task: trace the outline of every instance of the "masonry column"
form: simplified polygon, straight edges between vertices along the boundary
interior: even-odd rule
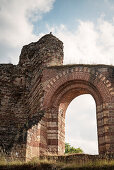
[[[47,154],[58,154],[58,114],[57,109],[53,107],[53,108],[48,109],[47,113],[48,112],[47,116],[48,114],[47,119],[47,143],[48,145],[47,150]]]
[[[99,106],[97,106],[97,115],[98,131],[98,136],[99,150],[99,154],[112,153],[114,153],[114,125],[113,112],[114,114],[114,105],[111,103],[105,103]]]

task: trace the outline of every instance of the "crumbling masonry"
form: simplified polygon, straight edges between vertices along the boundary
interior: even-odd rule
[[[63,44],[61,41],[51,34],[47,34],[37,42],[24,46],[21,52],[19,63],[18,65],[8,64],[0,64],[0,149],[5,153],[7,157],[10,157],[27,160],[31,159],[32,157],[49,154],[64,154],[65,132],[65,113],[69,104],[73,99],[82,94],[91,94],[95,100],[96,104],[97,123],[99,152],[101,154],[107,153],[111,154],[114,153],[114,66],[102,65],[63,65]]]

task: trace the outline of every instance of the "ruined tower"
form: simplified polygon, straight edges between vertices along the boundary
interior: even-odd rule
[[[42,37],[39,41],[34,43],[30,43],[30,44],[23,47],[20,57],[19,65],[24,65],[24,66],[28,64],[37,64],[37,68],[41,63],[44,66],[58,66],[63,64],[63,43],[57,38],[50,33]]]

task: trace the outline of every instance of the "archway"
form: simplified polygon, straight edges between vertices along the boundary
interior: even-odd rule
[[[50,120],[52,121],[51,125],[49,122],[48,127],[49,131],[50,129],[50,134],[48,134],[48,150],[51,152],[56,152],[59,154],[63,154],[65,149],[65,114],[68,106],[73,99],[83,94],[90,94],[94,97],[97,106],[101,104],[102,102],[102,98],[98,90],[91,84],[91,86],[85,81],[69,81],[58,89],[54,95],[51,100],[52,105],[50,108],[51,110],[49,111],[48,109],[48,112],[52,112],[53,113],[48,115],[50,115]]]
[[[46,83],[46,91],[43,105],[46,113],[45,115],[47,122],[47,149],[49,153],[53,154],[55,153],[59,155],[63,154],[65,149],[65,116],[66,110],[70,102],[75,98],[83,94],[91,94],[94,99],[96,103],[97,127],[98,137],[98,144],[99,152],[100,154],[105,153],[110,153],[112,152],[111,147],[112,145],[111,136],[109,132],[112,127],[110,126],[113,126],[108,123],[109,121],[109,115],[113,106],[111,95],[111,89],[109,85],[109,81],[103,76],[97,72],[92,72],[87,68],[85,67],[77,68],[67,69],[64,72],[63,70],[50,81],[48,85]]]
[[[72,146],[76,148],[80,147],[86,154],[98,154],[98,138],[97,134],[96,109],[96,104],[94,99],[91,95],[87,94],[83,94],[85,95],[81,95],[72,100],[68,107],[66,111],[65,122],[65,143],[68,143]]]

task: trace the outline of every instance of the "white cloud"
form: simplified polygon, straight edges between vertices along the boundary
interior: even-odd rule
[[[79,24],[77,29],[73,32],[69,31],[64,25],[58,26],[60,27],[46,27],[50,30],[58,37],[64,42],[64,53],[65,55],[64,60],[64,64],[75,63],[80,64],[78,63],[83,63],[88,64],[86,63],[95,64],[110,64],[114,65],[114,22],[105,21],[102,16],[98,20],[97,24],[92,23],[94,22],[86,21],[79,21]]]
[[[34,34],[33,33],[33,25],[31,22],[35,20],[38,20],[44,13],[49,12],[52,8],[54,1],[54,0],[10,0],[0,0],[0,44],[2,44],[3,47],[4,45],[4,51],[3,55],[4,55],[5,51],[5,47],[6,49],[10,49],[10,51],[7,51],[7,55],[3,56],[8,60],[11,60],[11,62],[16,63],[17,63],[19,54],[19,50],[21,51],[22,46],[33,41],[35,41],[39,38]],[[3,57],[1,53],[0,55],[0,62],[2,62],[6,60],[6,59],[3,60]],[[15,52],[15,49],[17,49],[17,52]],[[0,45],[0,50],[2,48]],[[17,54],[18,51],[18,56]],[[16,54],[16,58],[15,56]],[[14,61],[13,59],[14,57]]]
[[[95,64],[114,64],[114,21],[110,22],[109,21],[105,21],[102,15],[98,20],[97,24],[89,21],[83,21],[79,20],[78,27],[73,31],[68,30],[65,25],[55,26],[54,27],[47,25],[47,32],[51,31],[64,42],[64,64],[68,64],[77,63],[75,64],[83,63],[88,64],[86,63]],[[18,60],[22,46],[31,42],[31,41],[35,41],[39,39],[33,32],[34,26],[33,22],[40,19],[44,13],[49,12],[52,8],[55,0],[17,0],[10,0],[10,4],[8,0],[0,0],[0,34],[1,32],[0,41],[0,62],[11,62],[15,64],[18,63]]]
[[[104,0],[105,4],[106,2],[107,9],[114,11],[112,10],[114,10],[114,6],[113,1],[109,0]]]
[[[66,112],[65,127],[65,132],[66,142],[70,143],[73,146],[77,148],[78,147],[80,147],[85,153],[92,154],[98,154],[98,147],[97,132],[96,113],[96,107],[95,102],[92,96],[85,94],[87,95],[83,95],[79,96],[72,101],[68,107]]]
[[[98,144],[96,140],[94,141],[89,140],[85,140],[80,138],[77,139],[75,135],[72,139],[71,137],[69,144],[70,142],[71,146],[74,146],[75,148],[79,148],[78,147],[82,149],[83,150],[85,154],[94,154],[92,155],[96,154],[94,155],[98,154],[98,146],[97,148]]]

